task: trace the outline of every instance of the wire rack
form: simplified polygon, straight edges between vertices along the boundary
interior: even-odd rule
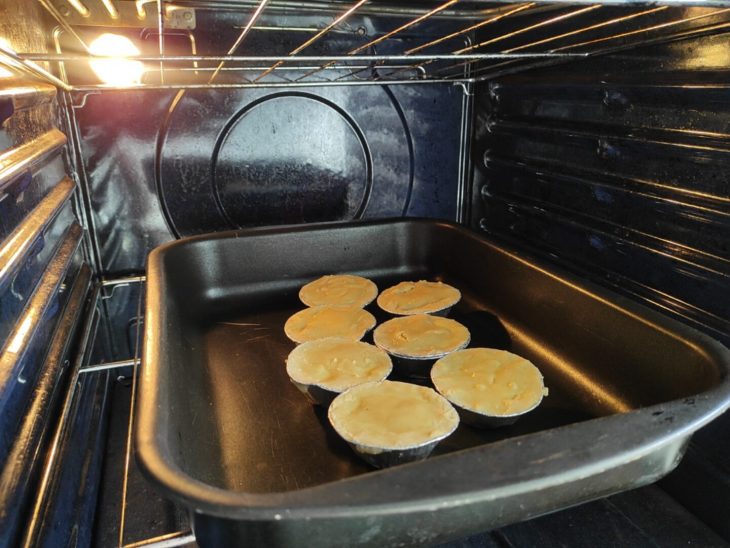
[[[364,0],[345,2],[290,2],[270,0],[246,1],[71,0],[61,3],[37,0],[55,24],[53,53],[16,52],[0,44],[0,61],[41,78],[66,91],[114,91],[136,89],[172,89],[423,84],[451,83],[463,85],[492,79],[508,74],[603,55],[642,46],[728,30],[730,23],[730,1],[699,2],[676,0],[638,4],[609,0],[601,3],[536,1],[521,3],[470,2],[462,1],[393,3]],[[90,40],[110,27],[124,32],[138,43],[141,54],[132,58],[144,66],[141,80],[128,84],[111,86],[94,79],[88,62],[113,57],[91,54]],[[213,44],[206,34],[206,26],[217,29]]]
[[[111,362],[85,365],[78,370],[78,375],[104,371],[117,371],[120,378],[128,378],[131,385],[128,407],[129,411],[124,437],[124,454],[121,460],[121,470],[115,470],[114,475],[121,474],[121,486],[118,521],[118,537],[117,547],[122,548],[139,548],[143,547],[166,548],[177,546],[195,546],[195,535],[187,528],[162,534],[130,540],[135,535],[129,531],[134,530],[139,537],[139,524],[130,523],[135,518],[130,518],[129,512],[130,504],[129,498],[130,490],[134,488],[131,478],[134,464],[133,431],[135,420],[138,368],[139,370],[141,347],[141,329],[143,325],[143,317],[146,280],[145,276],[134,276],[107,280],[101,283],[92,298],[95,308],[104,298],[112,298],[116,289],[134,286],[138,294],[135,327],[134,355],[129,359]],[[93,340],[89,338],[86,346],[93,344]],[[107,297],[101,295],[106,292]]]

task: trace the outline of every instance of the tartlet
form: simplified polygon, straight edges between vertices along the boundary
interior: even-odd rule
[[[471,348],[452,353],[436,361],[431,370],[431,379],[437,391],[449,400],[459,411],[463,421],[478,426],[499,426],[513,423],[521,416],[537,407],[547,393],[541,372],[530,361],[515,354],[502,350],[486,348]]]
[[[335,431],[347,442],[359,456],[376,467],[383,467],[426,458],[441,440],[447,437],[459,426],[459,416],[451,404],[431,388],[395,381],[382,381],[357,385],[337,396],[329,407],[328,418]]]
[[[410,281],[404,281],[383,291],[377,298],[377,304],[383,310],[391,314],[398,315],[430,314],[445,315],[462,298],[459,290],[452,286],[444,283],[421,280],[416,282]]]
[[[301,343],[313,340],[330,337],[339,337],[351,340],[359,340],[376,325],[376,321],[373,315],[359,307],[349,306],[319,306],[304,309],[291,316],[284,325],[284,331],[288,338],[297,343]]]
[[[372,302],[378,294],[378,289],[375,283],[366,278],[353,275],[342,274],[338,275],[327,275],[319,278],[303,286],[299,292],[299,299],[308,307],[331,305],[338,305],[355,306],[363,308]]]
[[[466,327],[454,320],[425,314],[393,318],[383,323],[374,330],[373,337],[375,345],[389,353],[394,358],[394,365],[398,373],[412,378],[428,378],[430,365],[437,359],[467,346],[470,340],[470,333]]]
[[[287,372],[292,382],[315,403],[326,406],[340,393],[359,384],[382,381],[390,374],[392,367],[391,359],[386,352],[372,345],[362,342],[332,337],[306,342],[299,345],[289,354],[286,363]]]

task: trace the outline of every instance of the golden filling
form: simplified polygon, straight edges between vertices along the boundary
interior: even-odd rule
[[[296,313],[288,319],[284,326],[285,334],[293,341],[299,343],[329,337],[339,337],[351,340],[360,340],[364,334],[375,326],[376,320],[370,313],[358,307],[350,306],[320,306],[305,309]]]
[[[456,304],[462,298],[459,290],[447,284],[422,280],[417,282],[402,282],[383,291],[378,298],[377,302],[381,309],[393,314],[406,315],[436,312]]]
[[[287,372],[294,381],[303,384],[314,384],[336,392],[341,392],[353,386],[367,382],[381,381],[387,377],[392,367],[390,358],[386,352],[366,343],[338,338],[327,338],[301,344],[290,353],[287,360]]]
[[[351,275],[326,275],[303,286],[298,294],[300,299],[306,306],[337,305],[343,305],[363,307],[372,302],[378,294],[377,286],[371,281],[362,277]]]
[[[470,334],[467,328],[454,320],[436,316],[422,314],[391,319],[380,325],[374,332],[374,341],[377,346],[393,354],[408,357],[424,358],[440,356],[466,346],[470,339]]]
[[[540,372],[530,361],[506,351],[486,348],[472,348],[455,352],[437,361],[431,371],[431,378],[437,390],[454,404],[469,410],[492,416],[512,415],[522,413],[536,406],[547,392]]]
[[[459,416],[448,401],[429,388],[406,383],[389,381],[359,385],[337,396],[329,408],[328,416],[332,425],[339,434],[349,442],[372,447],[387,449],[403,449],[421,445],[447,436],[458,426]]]

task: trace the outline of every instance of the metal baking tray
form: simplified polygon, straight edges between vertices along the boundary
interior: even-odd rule
[[[730,351],[707,336],[602,288],[581,280],[451,223],[422,220],[400,220],[248,230],[185,239],[157,248],[149,257],[145,333],[135,436],[138,462],[149,480],[170,497],[190,509],[196,538],[200,546],[263,545],[341,546],[355,544],[393,545],[435,543],[515,522],[657,480],[678,465],[692,433],[730,405]],[[283,321],[302,306],[297,300],[298,287],[312,278],[337,271],[369,276],[382,288],[404,279],[441,279],[461,289],[463,298],[451,315],[471,328],[473,346],[501,347],[531,359],[543,372],[550,394],[539,408],[511,427],[480,431],[463,425],[428,460],[377,471],[362,463],[328,426],[324,410],[310,404],[286,377],[284,359],[293,346],[283,334]]]

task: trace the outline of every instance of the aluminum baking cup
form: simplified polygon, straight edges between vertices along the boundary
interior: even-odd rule
[[[350,446],[357,455],[373,466],[381,468],[424,459],[429,456],[439,442],[452,434],[459,424],[459,415],[448,401],[431,388],[395,381],[380,381],[382,382],[361,384],[344,392],[335,398],[328,410],[328,419],[335,430]]]
[[[438,392],[449,400],[459,413],[463,422],[477,427],[490,428],[513,424],[517,419],[535,409],[542,401],[547,391],[544,385],[542,374],[531,362],[519,356],[503,350],[485,348],[471,348],[455,352],[437,361],[431,369],[431,381]]]
[[[435,361],[454,351],[464,348],[469,344],[471,336],[467,328],[454,320],[424,314],[394,318],[387,321],[376,328],[373,334],[374,344],[389,353],[393,359],[394,371],[399,375],[420,380],[428,380],[431,367]]]
[[[326,338],[304,343],[292,350],[287,359],[287,372],[293,384],[314,403],[327,407],[338,394],[354,386],[367,382],[376,382],[384,380],[392,372],[392,361],[386,352],[370,344],[338,338]]]

